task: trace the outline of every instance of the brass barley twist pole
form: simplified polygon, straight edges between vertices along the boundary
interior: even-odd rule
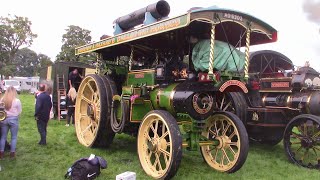
[[[215,25],[213,24],[211,29],[211,33],[210,48],[210,53],[209,66],[209,70],[208,75],[211,77],[216,78],[214,77],[213,76],[214,57],[214,50],[215,34]]]
[[[245,68],[244,66],[245,70],[244,72],[245,78],[246,79],[250,78],[249,77],[248,73],[249,63],[249,55],[250,39],[250,30],[248,27],[246,35],[246,42],[245,57]]]
[[[159,61],[158,49],[157,51],[156,49],[156,55],[155,64],[158,65]]]
[[[96,53],[96,60],[97,60],[96,64],[97,62],[96,67],[96,74],[100,74],[101,70],[102,66],[101,68],[102,64],[101,65],[102,61],[101,63],[102,55],[101,53]]]
[[[131,71],[132,67],[133,57],[133,53],[134,49],[132,45],[131,47],[131,52],[129,62],[129,71]]]

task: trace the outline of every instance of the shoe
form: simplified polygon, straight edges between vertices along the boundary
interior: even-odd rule
[[[0,160],[3,159],[4,159],[4,151],[0,151]]]
[[[64,126],[69,127],[69,124],[67,124]]]
[[[14,152],[10,152],[10,158],[13,159],[16,157],[16,153]]]

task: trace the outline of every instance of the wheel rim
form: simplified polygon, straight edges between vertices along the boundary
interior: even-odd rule
[[[173,145],[172,142],[171,133],[169,129],[167,124],[162,117],[156,114],[149,114],[144,120],[141,125],[139,130],[138,143],[138,148],[139,158],[142,166],[146,173],[151,176],[155,178],[162,178],[170,169],[172,158],[172,149]]]
[[[99,89],[96,81],[93,77],[87,76],[82,82],[79,88],[76,103],[76,109],[75,124],[76,128],[77,136],[81,144],[88,147],[93,145],[93,144],[96,139],[100,124],[100,113],[101,109],[100,102],[101,101]]]
[[[235,124],[230,118],[226,116],[221,114],[217,114],[212,116],[207,123],[206,131],[204,131],[202,135],[213,141],[219,141],[218,145],[209,145],[201,146],[202,155],[207,163],[213,168],[219,171],[225,172],[233,168],[237,164],[240,153],[240,146],[241,144],[239,136],[240,136]]]
[[[298,119],[290,125],[286,130],[285,135],[285,147],[290,159],[294,162],[304,167],[313,168],[320,168],[320,123],[312,119]]]

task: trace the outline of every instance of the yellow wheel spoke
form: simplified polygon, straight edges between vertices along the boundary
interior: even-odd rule
[[[232,154],[235,155],[236,153],[231,146],[228,146],[229,149]]]
[[[228,144],[230,146],[238,146],[238,142],[226,142],[226,144]]]
[[[232,139],[236,134],[236,132],[234,130],[231,135],[230,134],[229,139]]]
[[[219,149],[215,149],[217,150],[214,152],[214,159],[216,160],[218,157],[217,158]]]
[[[92,126],[92,123],[90,123],[81,133],[83,134],[89,130]]]
[[[95,93],[95,92],[92,87],[90,83],[90,82],[91,81],[87,82],[86,87],[88,87],[91,92],[94,93]]]
[[[155,132],[154,133],[155,137],[158,137],[158,133],[157,135],[158,130],[159,120],[156,120],[155,127],[154,128]]]
[[[226,149],[222,149],[222,151],[228,162],[229,164],[231,162],[225,150]]]
[[[156,153],[155,152],[156,159],[155,163],[156,161],[156,166],[158,163],[158,167],[162,170],[163,170],[161,164],[159,155]]]
[[[145,132],[144,135],[148,140],[150,143],[152,140],[147,132]]]
[[[82,101],[83,100],[89,104],[91,104],[91,100],[90,100],[86,97],[83,95],[81,97]]]
[[[223,131],[222,135],[224,135],[225,136],[228,129],[229,129],[230,125],[228,122],[227,126]]]
[[[150,128],[153,132],[154,134],[154,138],[156,133],[156,132],[153,126],[153,124],[150,124]]]
[[[161,139],[165,138],[168,134],[169,136],[169,132],[168,131],[163,134],[162,135],[160,138]]]
[[[209,138],[212,137],[216,137],[217,135],[217,133],[212,130],[211,129],[210,127],[209,130]],[[210,135],[211,133],[211,137]]]
[[[220,162],[221,160],[220,165],[223,166],[225,164],[223,164],[225,157],[224,153],[223,152],[220,159]]]
[[[159,148],[159,151],[166,156],[169,156],[169,158],[171,154],[167,151],[161,148]]]

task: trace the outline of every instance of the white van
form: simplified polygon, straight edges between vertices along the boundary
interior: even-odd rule
[[[20,94],[21,90],[20,82],[16,80],[5,79],[7,80],[3,80],[2,83],[2,90],[3,92],[6,91],[7,88],[11,86],[13,86],[16,90],[18,94],[19,92]]]

